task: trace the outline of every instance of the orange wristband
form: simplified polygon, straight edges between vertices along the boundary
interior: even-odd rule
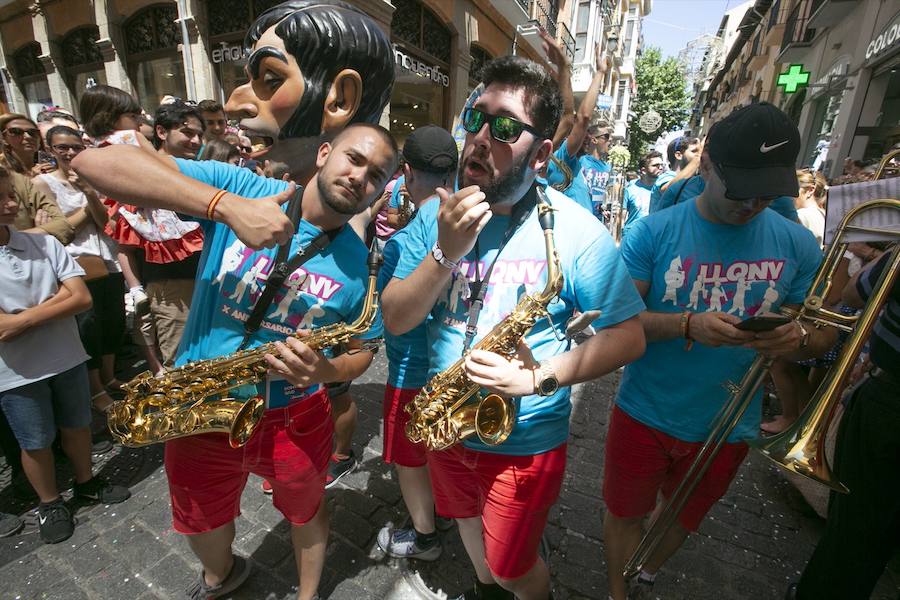
[[[689,351],[692,347],[693,343],[693,339],[690,334],[690,322],[693,313],[689,311],[684,311],[681,316],[680,323],[682,337],[687,340],[684,350]]]
[[[212,221],[216,220],[214,218],[215,209],[218,203],[221,199],[227,192],[227,191],[223,189],[216,192],[216,193],[213,197],[209,203],[206,211],[208,220]]]

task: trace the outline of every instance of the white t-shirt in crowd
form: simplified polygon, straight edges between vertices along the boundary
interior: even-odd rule
[[[812,232],[820,246],[823,246],[825,227],[825,211],[818,207],[805,207],[797,210],[799,222],[807,229]]]

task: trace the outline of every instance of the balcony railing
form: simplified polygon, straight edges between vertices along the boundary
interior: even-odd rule
[[[767,25],[766,32],[767,33],[777,24],[780,22],[780,15],[782,0],[775,0],[769,9],[769,17]]]
[[[558,37],[563,46],[564,50],[570,61],[574,61],[576,49],[576,41],[566,24],[561,21],[558,25],[559,36]]]
[[[556,37],[557,33],[558,0],[530,0],[528,8],[523,4],[524,0],[517,0],[526,10],[532,19],[536,20],[552,37]]]
[[[791,62],[785,59],[785,52],[791,48],[795,48],[808,47],[815,36],[815,30],[809,27],[809,19],[812,13],[813,0],[802,0],[791,12],[787,19],[785,33],[780,50],[780,56],[781,62]]]

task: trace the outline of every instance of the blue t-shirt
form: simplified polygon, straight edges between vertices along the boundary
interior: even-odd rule
[[[686,180],[682,180],[671,185],[661,194],[656,210],[650,212],[656,212],[700,195],[705,190],[705,181],[697,175]],[[781,196],[772,201],[768,208],[778,213],[789,220],[799,223],[799,217],[795,207],[793,198],[786,196]]]
[[[662,196],[662,192],[661,188],[673,179],[675,178],[676,172],[668,170],[659,175],[651,190],[649,213],[652,214],[660,210],[659,205]]]
[[[245,246],[225,224],[200,220],[206,236],[189,314],[175,365],[222,356],[235,352],[243,338],[243,325],[262,291],[277,254],[277,248],[255,251]],[[361,314],[368,277],[367,248],[350,227],[345,226],[325,249],[291,274],[276,295],[249,347],[285,338],[299,329],[309,329],[340,322],[351,322]],[[175,159],[183,175],[248,198],[262,198],[281,192],[288,186],[287,182],[258,176],[249,170],[217,161],[198,161]],[[300,390],[282,380],[270,380],[269,385],[269,407],[279,407],[319,387]],[[302,219],[300,225],[291,242],[289,257],[320,233],[319,229]],[[379,337],[383,331],[379,314],[373,327],[360,338],[368,339]],[[255,393],[251,388],[265,389],[265,384],[241,389],[238,395]]]
[[[611,166],[609,163],[596,158],[590,155],[584,155],[579,159],[581,168],[581,174],[591,199],[594,214],[600,217],[606,200],[607,192],[607,187],[611,173]]]
[[[580,172],[580,166],[577,174],[573,175],[572,181],[568,188],[562,194],[573,200],[592,214],[594,214],[594,206],[591,199],[591,196],[586,183]]]
[[[783,304],[802,304],[822,257],[814,236],[804,228],[766,209],[746,225],[738,226],[713,223],[701,217],[693,199],[638,221],[622,243],[622,254],[634,279],[650,283],[644,300],[649,311],[669,313],[718,311],[744,317],[775,310]],[[700,441],[708,436],[710,424],[730,395],[723,385],[725,381],[739,382],[755,356],[755,351],[741,347],[712,347],[697,343],[687,352],[684,338],[648,342],[645,356],[626,366],[616,401],[623,410],[637,420],[683,441]],[[728,440],[738,441],[757,437],[761,416],[761,396],[759,392]]]
[[[400,197],[400,191],[401,187],[405,182],[405,176],[401,175],[396,180],[389,199],[388,202],[388,207],[391,208],[399,209],[401,204]]]
[[[575,311],[600,310],[600,315],[592,324],[597,328],[609,327],[639,314],[644,307],[610,235],[597,220],[585,218],[585,212],[572,201],[553,189],[546,189],[547,197],[555,209],[555,241],[565,282],[559,299],[548,306],[552,326],[546,318],[539,320],[525,338],[537,360],[546,359],[569,350],[569,341],[556,338]],[[536,213],[534,209],[526,221],[511,238],[494,267],[486,292],[484,306],[479,316],[476,343],[512,311],[523,294],[532,294],[543,289],[546,283],[546,254]],[[464,442],[467,447],[481,451],[513,455],[532,455],[554,449],[567,440],[570,409],[570,389],[566,387],[549,397],[530,395],[515,400],[518,407],[516,424],[509,438],[499,446],[488,446],[473,437]],[[475,277],[475,251],[461,261],[459,271],[439,297],[426,324],[431,376],[449,367],[461,357],[467,317],[469,284]],[[393,274],[403,280],[417,268],[437,239],[437,201],[432,201],[420,208],[420,214],[408,228],[407,249]],[[494,258],[509,223],[510,216],[494,215],[479,236],[479,273],[483,273]]]
[[[429,350],[426,338],[426,323],[423,322],[405,334],[396,336],[385,330],[384,339],[388,361],[388,383],[396,388],[414,389],[423,387],[428,379],[428,356]],[[404,253],[408,251],[408,236],[411,224],[420,218],[417,212],[408,226],[398,231],[386,244],[383,253],[383,262],[379,274],[379,292],[383,290],[394,275],[397,265]]]
[[[579,174],[580,168],[580,162],[577,155],[570,155],[568,151],[567,138],[553,154],[555,158],[568,167],[572,174],[573,178]],[[565,177],[563,173],[552,160],[548,164],[546,172],[546,179],[549,185],[558,185],[564,183]]]
[[[649,213],[650,196],[653,185],[644,184],[639,178],[625,188],[623,202],[624,206],[627,211],[627,218],[623,226],[622,235],[624,236],[635,223],[640,219],[647,216]]]

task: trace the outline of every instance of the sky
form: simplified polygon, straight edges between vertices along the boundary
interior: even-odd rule
[[[677,57],[679,51],[691,40],[707,33],[715,34],[722,17],[727,9],[739,5],[743,0],[653,0],[652,11],[643,21],[644,44],[660,47],[664,57],[669,56]]]

